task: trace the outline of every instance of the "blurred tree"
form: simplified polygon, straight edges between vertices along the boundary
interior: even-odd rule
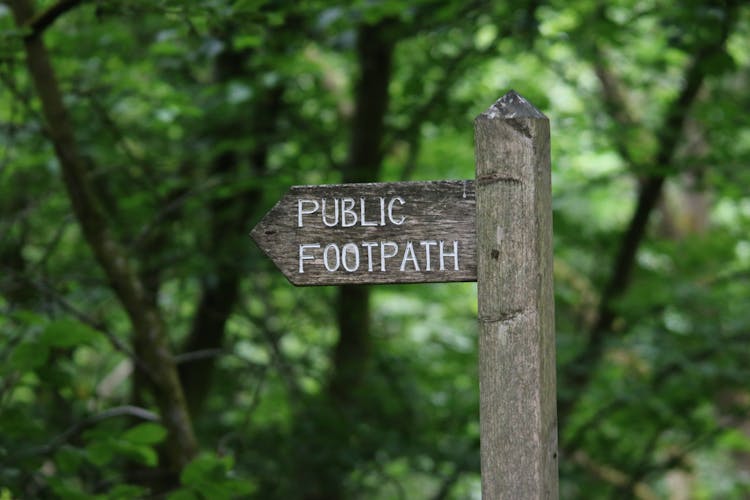
[[[562,496],[656,498],[689,491],[693,498],[742,498],[747,495],[748,336],[749,198],[750,133],[744,111],[749,106],[750,14],[746,6],[727,0],[692,0],[688,2],[436,2],[432,0],[280,3],[261,0],[147,1],[14,0],[0,3],[0,373],[0,496],[132,498],[170,489],[173,498],[470,498],[478,496],[478,441],[474,288],[471,284],[293,289],[252,246],[247,231],[291,184],[472,177],[472,119],[510,87],[522,93],[552,118]]]

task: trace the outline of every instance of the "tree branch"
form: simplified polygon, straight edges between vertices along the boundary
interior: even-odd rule
[[[573,462],[583,467],[597,478],[619,489],[628,487],[632,493],[633,498],[644,500],[656,500],[658,497],[652,489],[647,484],[635,481],[624,472],[606,464],[599,463],[580,450],[571,457]]]
[[[33,17],[24,26],[32,30],[23,37],[27,40],[37,38],[62,15],[71,10],[80,4],[84,3],[84,0],[59,0],[59,1]]]
[[[117,336],[107,329],[105,325],[91,317],[72,304],[61,294],[45,281],[40,281],[32,283],[37,289],[48,296],[66,312],[73,315],[82,323],[105,336],[115,349],[131,359],[136,366],[145,373],[149,374],[149,369],[142,359],[138,358]]]
[[[453,85],[463,72],[473,61],[469,56],[474,55],[487,55],[491,50],[479,50],[474,47],[473,40],[471,44],[464,46],[457,54],[440,64],[443,69],[443,78],[435,85],[436,90],[410,113],[413,118],[406,126],[396,131],[392,131],[384,147],[385,151],[389,149],[396,138],[405,141],[409,146],[409,152],[399,177],[403,181],[409,180],[414,172],[421,144],[420,133],[423,124],[434,115],[436,109],[440,109],[440,105],[449,93]],[[432,62],[437,64],[437,60]],[[419,78],[423,77],[420,73]]]
[[[151,422],[160,422],[159,416],[143,408],[129,405],[124,405],[105,410],[98,414],[86,418],[76,423],[54,438],[47,444],[42,446],[31,448],[23,453],[24,456],[41,455],[51,455],[61,446],[86,429],[91,427],[102,421],[112,418],[124,416],[132,417]]]
[[[705,79],[705,61],[723,49],[729,34],[734,18],[731,11],[725,14],[719,37],[696,52],[687,67],[679,95],[670,105],[657,135],[658,150],[651,164],[653,169],[641,182],[635,210],[621,241],[610,278],[603,291],[597,314],[597,320],[591,330],[587,344],[584,348],[564,369],[564,378],[574,393],[582,394],[591,381],[601,359],[607,334],[612,331],[617,315],[615,303],[625,292],[630,284],[638,250],[644,238],[650,216],[660,198],[665,179],[677,171],[673,159],[683,128],[691,107]],[[561,428],[573,409],[576,400],[569,399],[560,401],[558,414]]]
[[[256,327],[269,347],[272,364],[286,386],[291,401],[296,401],[301,400],[302,391],[297,382],[297,378],[293,368],[293,364],[284,353],[281,347],[282,338],[285,333],[282,329],[273,327],[267,319],[281,317],[284,315],[279,313],[268,298],[260,292],[256,294],[263,298],[264,306],[264,314],[260,315],[254,315],[246,304],[243,308],[243,313],[248,320]]]
[[[600,83],[605,110],[617,127],[617,130],[610,133],[616,150],[623,160],[634,169],[636,163],[630,152],[630,145],[628,141],[628,132],[638,125],[631,112],[620,80],[605,63],[606,57],[599,45],[594,45],[594,71]]]

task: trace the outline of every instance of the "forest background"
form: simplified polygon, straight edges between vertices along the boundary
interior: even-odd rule
[[[293,288],[252,243],[247,233],[292,184],[473,178],[473,118],[513,87],[551,119],[561,497],[566,498],[747,498],[750,493],[750,152],[750,7],[731,0],[372,1],[153,0],[0,1],[0,499],[13,498],[371,498],[479,498],[476,287],[472,284]]]

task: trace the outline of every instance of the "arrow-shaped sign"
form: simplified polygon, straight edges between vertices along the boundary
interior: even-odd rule
[[[252,238],[294,285],[320,285],[476,281],[475,211],[476,205],[474,181],[407,182],[293,186],[265,216],[251,232]]]

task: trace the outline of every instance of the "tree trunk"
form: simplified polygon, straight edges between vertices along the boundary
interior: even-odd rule
[[[39,32],[24,38],[27,63],[34,87],[40,99],[46,128],[60,163],[63,180],[75,215],[87,242],[107,277],[113,290],[128,315],[136,342],[149,347],[143,351],[143,360],[155,399],[160,410],[163,424],[168,431],[166,446],[167,469],[175,479],[179,472],[196,454],[197,445],[184,396],[170,348],[166,331],[158,310],[150,304],[145,288],[121,247],[114,239],[101,209],[101,204],[90,184],[87,169],[74,138],[74,132],[61,96],[56,77]],[[18,26],[22,27],[33,18],[33,6],[30,0],[12,0],[10,4]]]
[[[383,155],[382,147],[385,129],[384,121],[388,105],[388,87],[390,80],[394,42],[387,37],[388,21],[382,21],[375,25],[364,25],[358,30],[357,50],[360,72],[355,98],[356,106],[352,126],[352,132],[348,160],[342,171],[342,182],[375,182],[379,176]],[[334,350],[332,374],[328,392],[337,401],[350,400],[357,387],[369,356],[370,340],[369,288],[362,286],[347,286],[338,289],[337,314],[339,338]]]
[[[229,198],[213,200],[209,207],[211,226],[207,254],[211,256],[214,263],[208,279],[204,279],[200,298],[189,334],[182,348],[184,353],[221,348],[225,337],[225,326],[240,296],[241,273],[237,271],[237,262],[242,260],[249,246],[246,226],[261,198],[261,189],[254,188]],[[255,143],[245,162],[238,151],[225,151],[215,157],[211,168],[212,174],[222,177],[222,182],[231,182],[248,163],[252,174],[259,177],[265,173],[269,148],[274,136],[282,102],[283,86],[278,85],[271,88],[265,94],[258,97],[251,113],[242,115],[243,120],[251,120],[250,131]],[[211,355],[180,365],[179,370],[191,414],[196,416],[202,408],[210,389],[217,359]],[[249,54],[230,49],[218,56],[215,69],[216,79],[219,83],[246,76],[245,66]],[[225,124],[217,133],[228,134],[243,134],[247,127],[235,120]]]
[[[386,28],[390,24],[382,21],[378,24],[361,26],[358,31],[357,52],[360,74],[355,93],[355,110],[352,124],[348,159],[342,170],[342,182],[372,182],[378,179],[382,160],[385,125],[384,120],[388,104],[388,86],[390,81],[392,57],[394,44],[387,36]],[[335,308],[339,337],[332,354],[332,369],[326,393],[328,400],[323,402],[340,421],[340,426],[348,426],[347,420],[357,406],[356,397],[370,358],[370,288],[360,285],[339,286]],[[316,471],[309,471],[309,461],[306,457],[298,461],[298,477],[312,479],[301,496],[307,500],[329,499],[334,500],[345,498],[344,481],[349,473],[349,465],[336,460],[314,464]],[[344,442],[330,443],[325,446],[347,446]]]

